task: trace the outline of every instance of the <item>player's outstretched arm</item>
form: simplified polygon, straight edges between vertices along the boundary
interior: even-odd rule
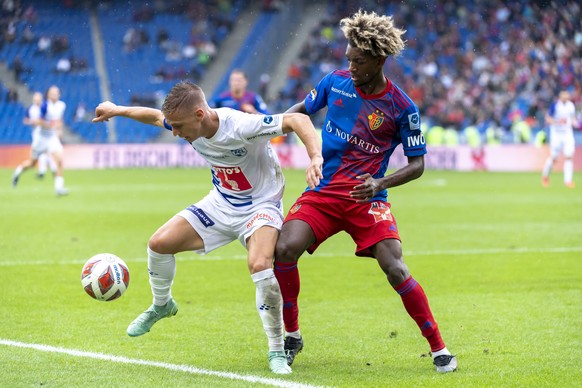
[[[310,188],[315,188],[323,177],[322,172],[322,167],[323,161],[321,145],[320,141],[312,122],[307,115],[299,113],[284,113],[282,127],[284,133],[288,133],[294,131],[305,145],[308,154],[311,160],[310,166],[306,169],[306,180]]]
[[[95,111],[95,116],[92,120],[94,123],[106,121],[115,116],[125,117],[147,124],[158,126],[163,128],[164,117],[161,111],[157,109],[146,107],[130,106],[132,107],[117,105],[109,101],[105,101],[98,105]]]

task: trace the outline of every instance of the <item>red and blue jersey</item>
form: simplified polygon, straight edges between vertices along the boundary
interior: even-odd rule
[[[253,106],[259,113],[264,114],[268,114],[268,109],[266,104],[262,98],[257,94],[250,91],[246,91],[241,98],[235,98],[230,91],[226,91],[228,92],[221,93],[213,102],[214,107],[217,108],[225,107],[230,108],[241,111],[243,111],[242,106],[244,104],[249,104]]]
[[[383,178],[388,167],[390,157],[398,145],[402,144],[405,156],[421,156],[427,152],[424,138],[420,128],[420,116],[417,106],[399,87],[387,79],[386,89],[376,95],[365,95],[353,84],[349,71],[337,70],[325,76],[304,100],[307,112],[312,114],[327,106],[328,110],[322,130],[323,178],[315,191],[338,197],[350,198],[349,193],[356,185],[363,182],[355,178],[368,172],[375,178]],[[383,190],[371,200],[387,200],[387,191]]]

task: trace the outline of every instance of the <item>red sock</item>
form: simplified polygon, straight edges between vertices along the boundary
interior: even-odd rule
[[[283,318],[285,325],[286,332],[293,332],[299,330],[298,317],[298,310],[297,301],[300,289],[300,279],[297,266],[297,262],[287,263],[276,261],[274,265],[274,272],[280,286],[283,299]]]
[[[423,336],[428,340],[432,352],[441,350],[446,347],[440,335],[437,323],[435,321],[429,306],[428,300],[421,286],[410,276],[407,280],[393,288],[400,294],[405,308],[409,314],[415,321],[420,329]]]

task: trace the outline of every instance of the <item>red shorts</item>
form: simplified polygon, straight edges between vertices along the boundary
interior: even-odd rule
[[[372,257],[371,247],[385,239],[400,239],[396,222],[390,211],[390,203],[383,201],[376,201],[360,204],[354,201],[330,197],[311,191],[306,191],[300,197],[290,209],[284,221],[301,220],[311,226],[317,241],[306,250],[311,254],[328,238],[341,231],[347,232],[357,244],[355,255]]]

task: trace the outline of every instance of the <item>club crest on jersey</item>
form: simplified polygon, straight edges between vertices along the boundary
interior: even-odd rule
[[[246,155],[248,151],[243,147],[244,148],[235,149],[237,150],[232,150],[230,151],[233,155],[238,157],[242,157]]]
[[[376,110],[376,111],[369,115],[368,114],[369,125],[371,130],[375,130],[381,126],[384,120],[384,113],[379,111],[380,110]]]
[[[392,221],[393,219],[390,212],[390,208],[383,203],[379,202],[372,202],[371,205],[370,209],[367,214],[373,214],[376,224],[377,222],[386,221]]]
[[[292,214],[296,213],[300,208],[302,206],[299,204],[294,205],[289,211]]]

